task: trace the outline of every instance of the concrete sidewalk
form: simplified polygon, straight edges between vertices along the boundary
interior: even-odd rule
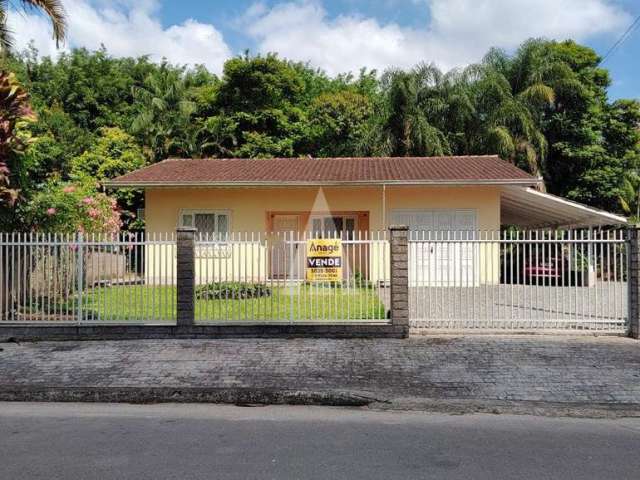
[[[156,402],[299,403],[345,405],[368,405],[376,408],[409,409],[455,412],[477,411],[596,416],[640,415],[640,343],[631,339],[615,337],[484,336],[436,336],[402,340],[264,339],[158,340],[16,343],[0,343],[0,400],[116,401],[129,402]]]

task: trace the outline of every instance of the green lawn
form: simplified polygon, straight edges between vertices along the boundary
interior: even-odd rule
[[[235,300],[196,300],[196,321],[204,322],[211,321],[308,321],[380,320],[386,318],[385,306],[378,296],[376,290],[367,288],[354,288],[350,289],[308,286],[276,287],[270,296],[255,299]],[[150,322],[173,322],[176,314],[176,287],[140,286],[113,286],[94,289],[83,296],[83,310],[87,319],[117,322],[143,320]]]

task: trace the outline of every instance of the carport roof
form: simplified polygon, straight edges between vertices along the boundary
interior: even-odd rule
[[[528,187],[504,187],[501,196],[501,225],[515,225],[530,228],[555,227],[577,227],[627,224],[627,218],[572,201]]]

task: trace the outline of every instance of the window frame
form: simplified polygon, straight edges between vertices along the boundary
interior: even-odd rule
[[[184,227],[183,217],[187,215],[191,215],[192,219],[193,227],[195,227],[195,214],[202,214],[215,215],[215,224],[217,229],[219,215],[225,215],[227,218],[227,237],[231,236],[232,228],[232,214],[231,210],[227,209],[180,209],[178,217],[178,227]],[[218,232],[214,232],[214,234],[218,235]]]

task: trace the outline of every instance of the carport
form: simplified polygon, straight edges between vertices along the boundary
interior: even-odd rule
[[[618,225],[626,225],[628,220],[624,217],[617,215],[576,202],[529,187],[504,187],[501,194],[501,222],[503,226],[512,225],[524,228],[579,228]]]
[[[481,331],[493,330],[594,332],[626,335],[629,329],[628,274],[629,251],[623,227],[628,223],[625,217],[594,208],[525,186],[504,186],[500,193],[500,222],[504,230],[497,232],[479,230],[424,239],[418,236],[411,238],[409,244],[409,289],[410,323],[413,328],[428,331],[458,329]],[[412,271],[411,266],[421,263],[426,267]]]

